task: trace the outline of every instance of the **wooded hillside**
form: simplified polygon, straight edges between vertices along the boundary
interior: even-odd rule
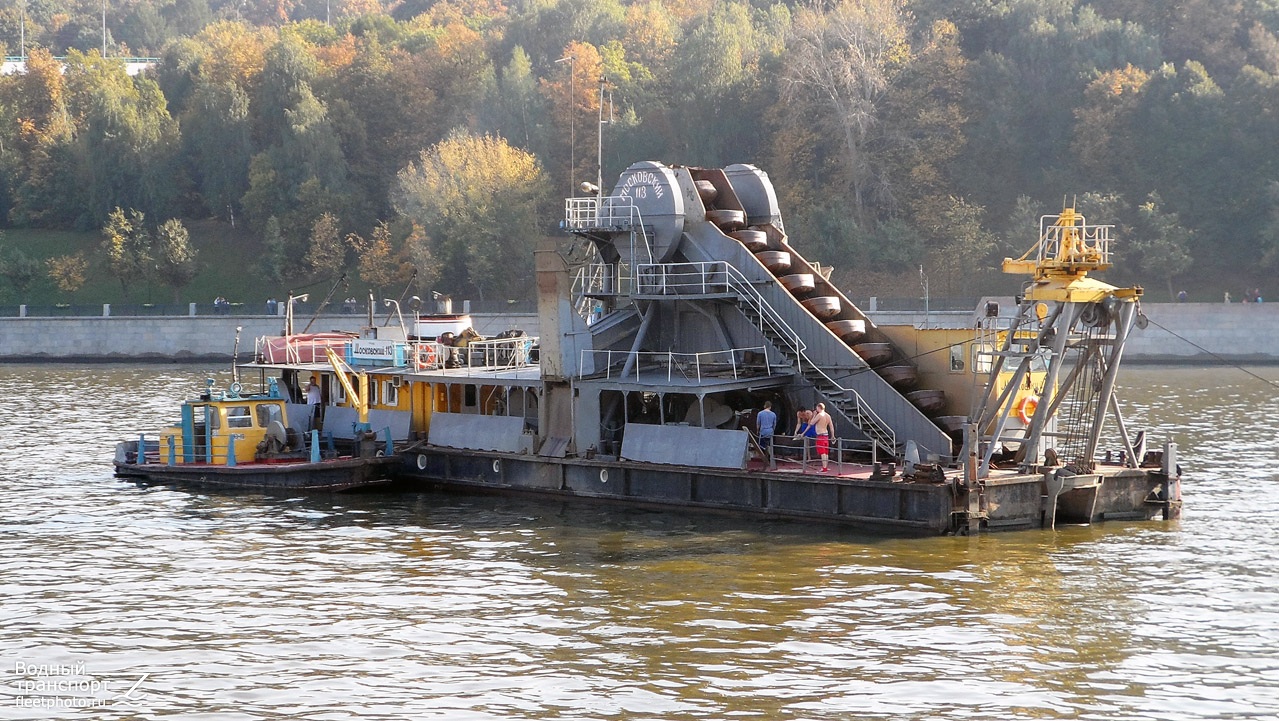
[[[1091,222],[1116,223],[1118,267],[1107,279],[1147,284],[1154,299],[1166,299],[1179,288],[1275,292],[1274,271],[1279,265],[1279,0],[856,0],[813,2],[678,0],[402,0],[108,0],[104,21],[101,0],[19,0],[0,11],[0,41],[10,56],[26,53],[26,72],[0,77],[0,219],[12,227],[99,230],[115,208],[140,212],[149,221],[213,218],[250,227],[262,250],[244,263],[274,282],[334,275],[347,265],[376,286],[401,283],[416,269],[420,286],[471,296],[517,296],[529,286],[532,245],[556,227],[563,198],[582,180],[594,180],[601,80],[614,120],[603,128],[605,186],[637,159],[706,166],[751,162],[768,172],[779,192],[788,231],[807,256],[835,266],[850,288],[913,295],[923,269],[935,296],[1006,292],[1018,281],[997,274],[998,260],[1030,247],[1038,216],[1075,197]],[[130,78],[121,57],[159,56],[153,71]]]

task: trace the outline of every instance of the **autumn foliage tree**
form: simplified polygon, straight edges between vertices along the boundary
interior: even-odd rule
[[[73,294],[83,286],[86,280],[89,262],[82,254],[76,253],[49,258],[46,262],[48,275],[58,289],[69,294]]]
[[[108,272],[119,281],[124,298],[128,298],[130,287],[134,282],[147,280],[152,267],[151,237],[145,223],[145,214],[135,209],[130,209],[127,215],[123,209],[116,207],[109,213],[106,224],[101,229],[103,240],[101,246]]]
[[[429,238],[432,254],[441,264],[441,286],[447,291],[459,294],[473,289],[480,297],[526,297],[532,284],[531,255],[537,240],[544,234],[544,199],[548,198],[549,182],[535,156],[513,147],[500,137],[456,130],[444,140],[421,153],[419,159],[399,173],[395,201],[398,211],[420,224]]]

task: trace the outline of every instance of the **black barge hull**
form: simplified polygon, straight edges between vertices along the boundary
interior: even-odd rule
[[[618,460],[545,458],[525,455],[425,447],[405,456],[398,476],[421,487],[592,500],[637,506],[829,522],[877,533],[920,536],[1051,527],[1056,523],[1173,518],[1180,516],[1179,481],[1145,469],[1115,469],[1103,473],[1089,519],[1059,517],[1044,475],[1014,475],[989,480],[974,494],[953,480],[937,482],[907,482],[900,480],[876,480],[826,475],[725,470],[646,464]]]

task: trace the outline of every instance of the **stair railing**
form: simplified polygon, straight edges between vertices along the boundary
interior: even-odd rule
[[[807,346],[799,335],[771,305],[751,282],[736,268],[725,261],[715,261],[704,265],[707,273],[722,272],[727,280],[728,287],[736,293],[740,302],[756,314],[762,333],[766,324],[777,337],[776,342],[785,344],[785,350],[793,350],[797,369],[801,374],[817,383],[810,373],[814,374],[836,389],[843,399],[852,401],[852,413],[838,400],[834,399],[840,410],[862,431],[872,438],[891,454],[896,455],[898,450],[894,431],[854,389],[846,387],[836,381],[805,354]],[[637,265],[637,276],[640,269]]]

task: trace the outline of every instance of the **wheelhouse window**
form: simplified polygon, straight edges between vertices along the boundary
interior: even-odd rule
[[[253,420],[248,405],[241,405],[239,406],[230,406],[226,408],[227,428],[251,428],[253,424]]]
[[[268,427],[272,421],[281,421],[283,424],[283,415],[281,405],[272,403],[259,404],[256,409],[258,426],[264,428]]]
[[[382,404],[390,406],[398,406],[398,387],[390,380],[384,380],[382,383]]]

